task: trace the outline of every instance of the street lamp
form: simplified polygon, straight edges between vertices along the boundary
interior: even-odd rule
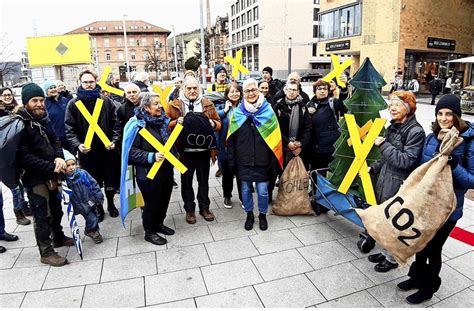
[[[288,55],[288,76],[291,72],[291,62],[292,54],[291,56],[292,52],[292,37],[289,37]]]
[[[130,67],[128,55],[128,50],[127,37],[126,28],[125,17],[127,17],[129,16],[124,14],[123,17],[123,25],[124,37],[125,45],[126,63],[126,70],[127,74],[126,74],[128,82],[130,82]]]
[[[174,45],[174,59],[175,65],[176,77],[178,77],[178,67],[177,58],[176,41],[176,34],[174,25],[170,25],[172,26],[174,37],[173,35]]]

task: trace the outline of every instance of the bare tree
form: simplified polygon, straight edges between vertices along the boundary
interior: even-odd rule
[[[160,50],[163,48],[161,44],[160,42],[160,44],[152,46],[147,47],[145,51],[146,51],[147,55],[146,64],[149,70],[156,72],[157,79],[158,79],[158,75],[161,69],[162,70],[163,68],[165,63],[165,59],[161,59],[161,54]]]
[[[3,88],[4,84],[3,78],[7,75],[14,72],[15,68],[17,64],[11,61],[9,61],[13,55],[13,53],[7,48],[11,45],[12,41],[9,41],[5,35],[4,35],[0,37],[0,84]]]

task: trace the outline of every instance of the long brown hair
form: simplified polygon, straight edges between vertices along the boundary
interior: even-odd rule
[[[453,125],[461,134],[469,128],[469,125],[461,118],[457,115],[458,114],[453,113]],[[436,119],[432,124],[432,130],[433,132],[436,136],[437,137],[441,129],[440,125],[438,123]]]
[[[235,82],[232,82],[228,84],[224,92],[224,96],[226,100],[230,100],[228,97],[228,95],[230,91],[231,87],[233,87],[239,91],[240,95],[237,103],[241,101],[243,97],[243,92],[242,88],[239,84]]]

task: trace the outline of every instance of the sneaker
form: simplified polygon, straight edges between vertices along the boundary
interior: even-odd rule
[[[57,267],[66,265],[68,263],[67,259],[61,256],[60,256],[56,253],[53,254],[53,255],[46,257],[41,257],[40,261],[45,264],[49,264],[49,265]]]
[[[155,233],[151,233],[149,234],[145,234],[145,240],[153,244],[158,245],[163,245],[167,243],[167,240],[164,238]]]
[[[397,284],[397,287],[402,290],[405,291],[406,291],[417,288],[417,286],[416,281],[412,278],[410,278],[402,282]]]
[[[208,209],[204,209],[198,213],[202,216],[203,216],[204,219],[209,222],[214,221],[215,218],[213,213],[207,208]]]
[[[384,273],[389,271],[398,267],[398,263],[392,263],[385,259],[376,265],[375,264],[374,270],[378,272]]]
[[[7,242],[17,241],[19,238],[18,236],[10,234],[6,232],[4,232],[4,234],[0,236],[0,240],[3,240]]]
[[[247,212],[247,217],[244,226],[245,230],[250,231],[248,230],[252,230],[254,222],[254,216],[253,212]]]
[[[54,241],[53,239],[53,247],[56,248],[62,247],[65,246],[74,246],[74,240],[72,238],[65,236],[60,240],[58,241]]]
[[[2,246],[0,246],[0,253],[2,253],[6,252],[6,248]]]
[[[407,302],[411,304],[419,304],[423,302],[432,298],[433,294],[431,291],[425,290],[420,290],[415,293],[407,297],[406,298]]]
[[[368,261],[374,263],[379,263],[385,260],[385,256],[381,253],[376,253],[378,254],[373,254],[368,256]]]
[[[89,232],[84,234],[89,237],[93,240],[95,244],[98,244],[103,242],[103,239],[99,231],[97,230],[98,231]]]
[[[218,169],[215,174],[215,177],[218,178],[222,176],[222,173],[220,169]]]
[[[157,232],[160,233],[170,236],[175,234],[175,230],[172,229],[162,224],[160,225],[158,225]]]
[[[195,212],[186,212],[186,222],[189,224],[194,224],[196,223],[196,219]]]
[[[224,207],[228,209],[231,209],[232,208],[232,204],[231,199],[230,197],[224,197]]]
[[[264,231],[268,229],[268,223],[266,218],[266,214],[259,214],[258,219],[259,217],[259,226],[260,230]]]

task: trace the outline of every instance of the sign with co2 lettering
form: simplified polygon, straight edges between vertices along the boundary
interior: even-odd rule
[[[406,240],[413,240],[418,238],[421,236],[421,232],[416,228],[412,227],[414,223],[415,219],[414,215],[412,211],[406,208],[401,209],[394,215],[390,215],[390,209],[394,204],[398,203],[403,206],[404,201],[401,197],[397,197],[392,200],[386,207],[384,211],[385,217],[389,220],[391,217],[391,222],[392,226],[401,232],[411,228],[412,232],[413,230],[414,235],[404,235],[400,234],[397,239],[407,246],[411,246]]]

